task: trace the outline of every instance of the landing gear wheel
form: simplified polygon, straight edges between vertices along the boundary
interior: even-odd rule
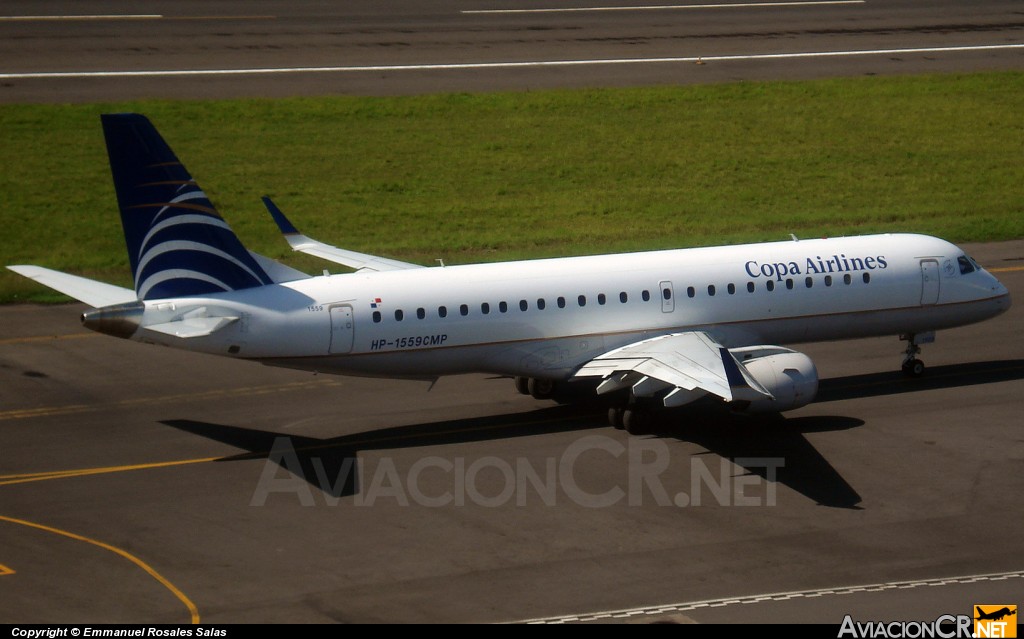
[[[616,429],[620,430],[624,429],[624,417],[625,409],[621,407],[611,407],[608,411],[608,417],[609,425]]]
[[[650,416],[647,411],[635,408],[629,408],[624,410],[622,420],[624,429],[631,435],[640,435],[645,433],[650,421]]]
[[[923,375],[925,368],[923,361],[915,358],[905,362],[902,366],[902,370],[904,374],[910,377],[919,377]]]
[[[528,386],[529,378],[518,376],[514,378],[515,388],[517,392],[523,395],[529,395],[530,391]]]
[[[916,357],[921,353],[920,343],[930,343],[934,341],[934,332],[927,333],[901,335],[900,339],[908,342],[907,346],[904,352],[904,359],[901,369],[904,374],[909,377],[919,377],[923,375],[925,368],[924,363]]]
[[[555,382],[551,380],[532,378],[530,378],[527,385],[529,394],[536,399],[546,399],[550,398],[554,391],[555,387]]]

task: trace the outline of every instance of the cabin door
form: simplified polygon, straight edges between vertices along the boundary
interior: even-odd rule
[[[350,352],[353,345],[354,331],[353,308],[349,305],[340,305],[330,307],[331,329],[331,338],[329,352],[333,354],[342,354]]]
[[[937,303],[938,299],[940,286],[938,260],[927,259],[920,262],[922,281],[921,305],[933,305]]]

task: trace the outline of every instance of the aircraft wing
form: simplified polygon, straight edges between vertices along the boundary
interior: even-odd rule
[[[21,275],[34,280],[50,288],[97,308],[117,304],[136,302],[138,298],[134,290],[129,289],[37,266],[27,265],[15,265],[6,267]]]
[[[622,347],[604,354],[583,365],[574,377],[601,377],[605,380],[597,387],[598,394],[631,387],[634,396],[649,397],[661,391],[670,390],[663,400],[666,407],[683,405],[711,393],[726,401],[768,399],[773,397],[727,349],[703,332],[683,332],[652,338]]]
[[[421,265],[398,261],[376,256],[338,248],[312,239],[300,233],[277,206],[273,203],[269,197],[264,196],[262,200],[287,241],[293,250],[302,252],[355,269],[355,270],[384,271],[425,268]]]

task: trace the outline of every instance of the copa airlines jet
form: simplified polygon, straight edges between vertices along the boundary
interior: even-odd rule
[[[1007,289],[954,244],[924,235],[892,234],[430,268],[332,247],[301,235],[269,199],[263,199],[292,248],[353,268],[356,272],[313,277],[246,250],[150,122],[139,114],[101,116],[135,284],[134,291],[35,266],[10,266],[13,270],[97,308],[82,315],[84,326],[109,335],[292,368],[349,375],[434,379],[442,375],[475,372],[513,376],[520,391],[544,398],[562,383],[586,379],[615,401],[609,415],[614,425],[636,431],[650,408],[682,406],[702,398],[717,399],[740,411],[782,411],[803,406],[813,400],[819,382],[815,366],[805,354],[775,345],[896,334],[908,341],[903,371],[918,376],[925,366],[915,356],[936,330],[987,320],[1010,308]]]

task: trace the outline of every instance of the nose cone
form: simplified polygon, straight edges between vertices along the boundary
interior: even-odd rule
[[[996,301],[998,306],[1001,310],[1000,312],[1008,310],[1012,304],[1011,296],[1007,288],[999,280],[992,276],[992,291],[997,296]]]
[[[1012,298],[1008,291],[998,301],[1000,308],[1004,311],[1008,310],[1012,305]]]
[[[141,302],[133,302],[125,304],[112,305],[84,313],[81,318],[82,324],[91,330],[121,338],[130,338],[140,327],[145,305]]]
[[[1006,312],[1011,307],[1012,303],[1011,295],[1006,287],[993,276],[991,274],[985,273],[992,279],[988,287],[989,291],[990,299],[991,316],[996,316]]]

